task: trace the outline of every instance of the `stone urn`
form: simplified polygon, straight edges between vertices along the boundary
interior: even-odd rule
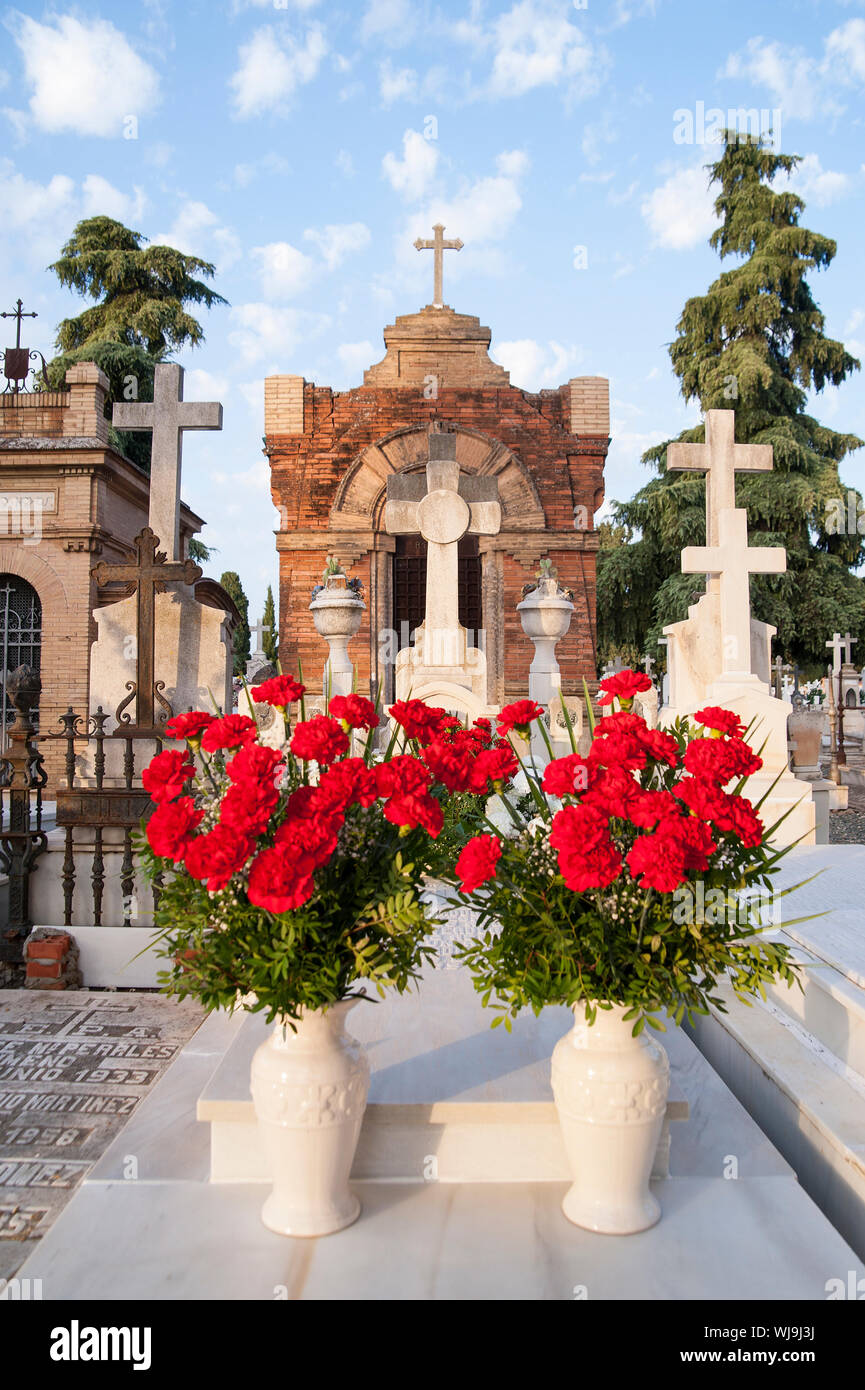
[[[348,1185],[365,1109],[371,1072],[363,1046],[344,1030],[347,1012],[359,1001],[356,997],[327,1008],[303,1012],[297,1022],[280,1021],[254,1054],[251,1070],[251,1093],[263,1145],[273,1177],[273,1188],[262,1209],[262,1221],[270,1230],[289,1236],[314,1237],[330,1234],[350,1225],[360,1213],[360,1201]]]
[[[795,776],[807,780],[819,780],[822,776],[820,762],[822,741],[827,712],[823,708],[803,706],[792,713],[788,718],[788,735],[792,748],[792,763]]]
[[[326,576],[322,585],[315,588],[310,606],[317,632],[328,642],[329,652],[324,674],[324,695],[346,695],[351,693],[353,682],[353,667],[348,651],[348,643],[358,632],[366,606],[358,592],[350,586],[344,573],[331,573]]]
[[[559,691],[561,682],[559,667],[555,654],[556,645],[568,632],[575,605],[560,587],[553,572],[542,573],[535,587],[527,593],[517,607],[524,633],[534,643],[534,653],[529,672],[529,697],[546,706]]]
[[[669,1087],[669,1062],[664,1048],[646,1031],[634,1038],[632,1020],[625,1020],[626,1006],[598,1007],[594,1024],[588,1024],[583,1003],[575,1006],[575,1027],[557,1043],[552,1060],[552,1088],[574,1183],[563,1198],[563,1213],[574,1224],[599,1233],[632,1234],[653,1226],[661,1215],[660,1205],[648,1186],[666,1112]]]

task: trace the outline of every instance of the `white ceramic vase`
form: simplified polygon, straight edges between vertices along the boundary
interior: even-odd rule
[[[660,1217],[660,1206],[648,1185],[665,1115],[669,1086],[669,1061],[663,1048],[646,1029],[637,1038],[632,1037],[633,1020],[623,1021],[626,1007],[598,1008],[594,1025],[587,1025],[583,1004],[575,1006],[575,1027],[557,1043],[552,1060],[552,1086],[574,1182],[563,1200],[564,1214],[577,1225],[601,1233],[630,1234],[652,1227]]]
[[[369,1083],[369,1066],[363,1046],[344,1029],[347,1012],[360,1000],[351,999],[324,1010],[306,1011],[294,1025],[278,1023],[252,1059],[251,1090],[260,1132],[273,1177],[273,1188],[262,1209],[262,1220],[269,1229],[284,1235],[311,1237],[329,1234],[350,1225],[360,1213],[360,1203],[348,1183],[365,1109]]]

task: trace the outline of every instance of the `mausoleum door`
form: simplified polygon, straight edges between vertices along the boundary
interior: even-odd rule
[[[426,596],[426,543],[421,536],[396,536],[396,546],[393,558],[393,627],[396,633],[399,649],[410,645],[414,631],[424,620]],[[467,535],[458,544],[458,584],[459,622],[468,630],[470,643],[478,644],[478,634],[483,626],[481,582],[481,564],[477,537]]]
[[[7,746],[6,729],[14,721],[15,711],[6,694],[7,675],[21,665],[27,665],[39,672],[41,663],[42,608],[37,592],[26,580],[14,574],[0,574],[0,695],[2,699],[2,723],[0,727],[0,751],[5,752]],[[38,728],[38,711],[34,710],[32,717]]]

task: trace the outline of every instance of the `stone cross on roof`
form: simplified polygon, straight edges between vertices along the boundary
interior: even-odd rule
[[[717,544],[704,547],[685,547],[682,552],[682,573],[705,573],[718,577],[722,643],[722,669],[725,674],[750,674],[751,660],[751,623],[749,577],[751,573],[782,573],[786,571],[786,551],[781,547],[748,547],[747,514],[744,509],[724,508],[716,517]]]
[[[427,543],[427,561],[425,627],[425,664],[450,665],[450,659],[434,661],[429,654],[440,645],[448,646],[448,635],[460,631],[458,611],[458,543],[467,534],[496,535],[502,526],[497,479],[462,475],[455,456],[456,434],[449,432],[430,432],[426,480],[416,474],[393,475],[388,479],[385,527],[390,535],[420,534]]]
[[[430,249],[434,251],[434,288],[433,307],[444,308],[442,283],[443,279],[443,253],[445,249],[453,249],[459,251],[463,246],[461,239],[445,240],[443,236],[444,230],[444,224],[435,224],[433,228],[434,234],[434,240],[423,240],[419,238],[413,243],[417,250]]]
[[[180,495],[182,436],[185,430],[222,430],[222,404],[213,402],[183,402],[183,368],[176,364],[160,363],[155,369],[153,402],[118,403],[113,406],[112,423],[117,430],[137,432],[152,431],[152,445],[149,526],[165,548],[169,561],[180,561]]]
[[[771,445],[735,444],[735,410],[708,410],[705,419],[705,443],[671,443],[667,448],[667,470],[702,471],[706,473],[706,533],[708,546],[717,546],[719,542],[718,520],[723,510],[735,508],[735,473],[746,471],[771,471],[773,467],[773,453]]]

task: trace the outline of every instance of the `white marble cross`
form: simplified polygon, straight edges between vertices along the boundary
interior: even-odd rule
[[[832,666],[833,674],[837,674],[840,671],[842,659],[842,648],[844,644],[839,632],[835,632],[831,640],[827,641],[825,645],[827,649],[831,649],[833,653],[833,662]]]
[[[427,554],[424,665],[452,665],[453,655],[437,659],[432,653],[452,648],[451,635],[460,631],[458,604],[458,543],[466,534],[495,535],[501,528],[501,509],[495,479],[465,478],[468,499],[460,493],[460,467],[455,457],[456,435],[449,432],[432,432],[429,438],[429,455],[426,471],[426,490],[419,499],[398,495],[401,482],[411,483],[411,474],[404,481],[401,474],[389,479],[385,518],[386,532],[395,535],[420,534],[427,543]]]
[[[265,625],[263,619],[259,619],[256,623],[250,626],[250,635],[255,636],[256,642],[256,648],[252,655],[265,655],[262,645],[262,638],[264,633],[269,633],[273,630],[270,625]]]
[[[685,547],[682,552],[682,573],[705,573],[718,577],[722,639],[722,669],[725,674],[751,674],[750,602],[749,577],[751,573],[782,573],[786,571],[786,551],[781,547],[748,547],[747,514],[744,509],[724,508],[716,517],[718,543],[705,547]]]
[[[655,663],[652,657],[649,654],[645,655],[643,664],[645,673],[652,677],[653,669]]]
[[[160,363],[155,369],[153,402],[120,402],[113,406],[112,423],[117,430],[135,432],[152,431],[149,527],[157,535],[169,561],[180,561],[180,496],[182,437],[185,430],[222,430],[222,404],[213,402],[183,402],[183,368],[176,364]]]
[[[434,234],[434,240],[423,240],[419,238],[413,243],[416,250],[431,249],[434,253],[434,289],[433,306],[437,308],[443,308],[443,253],[445,249],[452,249],[458,251],[464,246],[461,239],[445,240],[443,236],[444,230],[444,224],[435,224],[433,228]]]
[[[718,525],[721,512],[726,509],[735,509],[735,472],[771,471],[773,467],[773,451],[770,445],[736,444],[734,440],[735,410],[708,410],[705,419],[705,444],[673,443],[667,446],[667,470],[702,471],[706,473],[706,524],[707,546],[719,545]]]
[[[852,646],[857,644],[857,639],[853,639],[848,630],[842,642],[844,650],[844,664],[852,664]]]

